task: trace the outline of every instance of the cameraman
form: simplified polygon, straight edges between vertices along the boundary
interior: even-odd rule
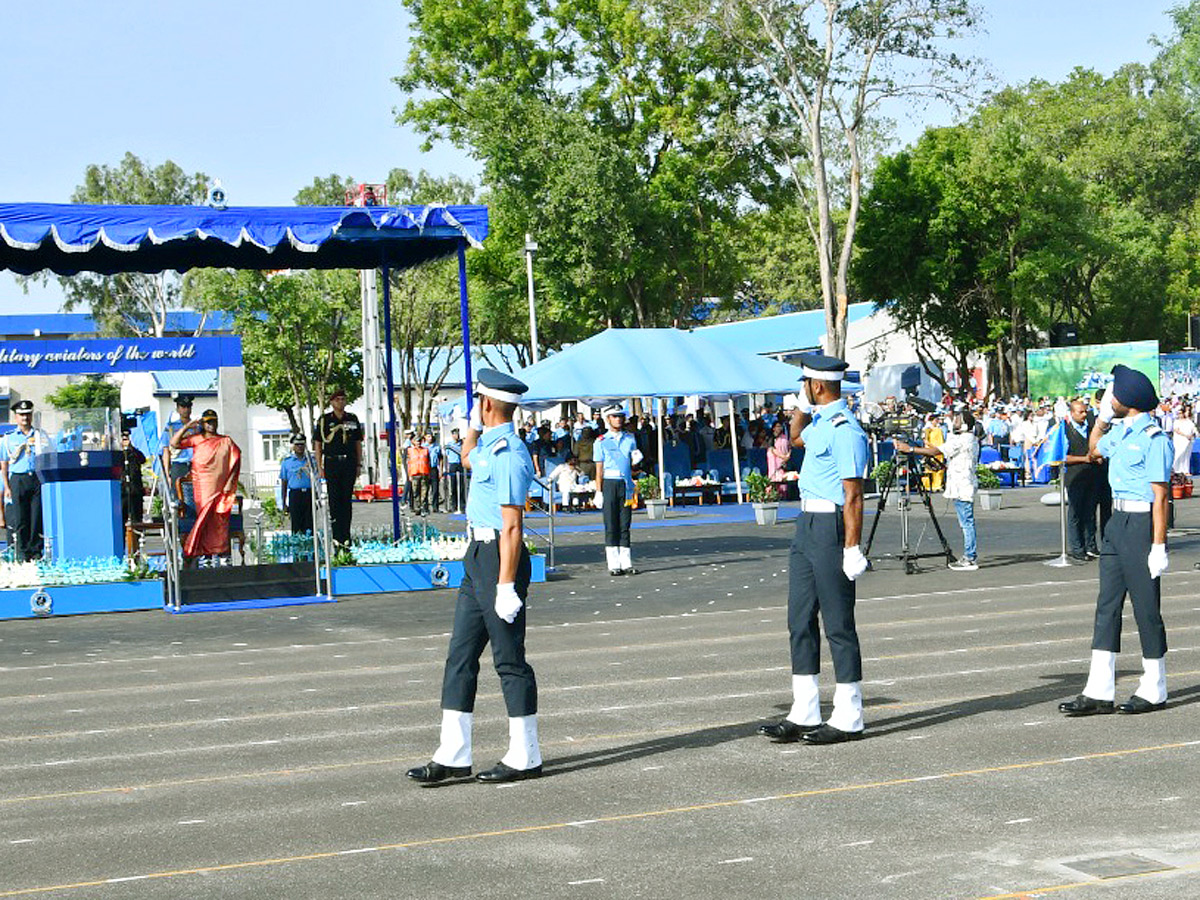
[[[897,439],[896,450],[902,453],[913,453],[932,458],[943,457],[945,461],[945,498],[953,500],[964,538],[964,553],[960,559],[948,566],[954,571],[974,571],[978,570],[976,532],[974,517],[974,499],[978,484],[975,468],[979,455],[979,444],[975,434],[975,418],[969,411],[963,410],[954,414],[952,421],[953,432],[940,447],[929,446],[913,447]]]

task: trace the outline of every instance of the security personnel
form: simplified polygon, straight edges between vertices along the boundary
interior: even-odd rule
[[[280,473],[281,493],[284,511],[289,513],[292,534],[312,533],[313,529],[312,506],[312,463],[306,451],[306,443],[303,434],[296,433],[291,436],[292,453],[281,461]]]
[[[178,394],[175,400],[175,410],[168,419],[163,432],[163,461],[168,473],[171,497],[179,497],[178,483],[190,473],[193,454],[192,448],[173,449],[169,447],[172,436],[192,420],[193,396],[186,394]],[[194,494],[190,482],[184,484],[184,508],[194,517]]]
[[[605,547],[608,568],[611,576],[638,574],[631,561],[630,530],[635,487],[632,477],[632,468],[643,456],[637,448],[635,437],[624,430],[626,411],[619,405],[609,405],[603,411],[609,430],[593,444],[593,454],[600,491],[595,495],[594,502],[601,510],[605,528]]]
[[[35,472],[35,457],[39,453],[50,449],[50,438],[44,431],[33,427],[32,422],[34,405],[30,400],[21,400],[12,407],[17,419],[17,429],[6,435],[1,444],[0,468],[9,505],[5,518],[13,537],[17,562],[25,562],[41,558],[43,551],[43,533],[40,482]]]
[[[467,502],[468,528],[471,540],[463,560],[464,573],[457,599],[454,624],[443,678],[441,739],[430,763],[408,770],[407,777],[424,784],[470,776],[472,761],[472,726],[481,652],[490,641],[509,719],[509,750],[496,766],[477,775],[479,781],[495,783],[538,777],[543,769],[537,734],[537,687],[534,672],[525,660],[526,601],[531,574],[530,558],[523,540],[523,511],[534,473],[530,454],[514,429],[512,417],[527,386],[514,378],[489,368],[478,372],[475,402],[463,447],[466,464],[472,473],[472,486]]]
[[[1169,486],[1173,460],[1172,440],[1155,424],[1152,414],[1159,402],[1151,380],[1140,372],[1118,364],[1112,371],[1115,381],[1102,400],[1099,414],[1090,436],[1091,456],[1109,459],[1109,479],[1113,496],[1113,512],[1103,533],[1100,558],[1100,579],[1088,681],[1079,697],[1059,704],[1059,711],[1070,717],[1113,713],[1138,714],[1164,709],[1167,696],[1165,664],[1166,636],[1160,609],[1160,576],[1169,568],[1166,542]],[[1141,643],[1143,674],[1131,699],[1115,706],[1115,655],[1120,651],[1121,621],[1126,594],[1130,596]],[[1113,425],[1113,419],[1124,419],[1123,425]]]
[[[779,743],[801,740],[813,744],[830,744],[859,739],[863,733],[860,648],[854,618],[855,594],[854,582],[869,566],[859,547],[863,507],[863,482],[869,461],[867,436],[840,396],[846,361],[812,353],[801,355],[804,383],[790,422],[791,444],[806,449],[798,483],[802,503],[790,552],[788,620],[791,649],[793,704],[787,716],[777,723],[761,726],[757,732]],[[822,724],[818,688],[820,657],[818,614],[823,622],[834,665],[836,682],[831,719]]]
[[[336,388],[330,396],[331,411],[323,414],[314,426],[313,439],[319,476],[326,481],[332,537],[335,544],[346,545],[350,543],[353,491],[361,466],[363,431],[358,418],[346,409],[346,395],[344,389]]]
[[[122,430],[121,439],[124,465],[122,475],[122,522],[142,522],[144,518],[144,486],[142,472],[142,467],[147,457],[132,443],[130,430]]]

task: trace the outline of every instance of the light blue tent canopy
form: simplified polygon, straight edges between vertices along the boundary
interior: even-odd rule
[[[672,329],[609,329],[514,374],[530,387],[521,403],[535,405],[570,399],[601,400],[638,397],[657,398],[697,395],[712,399],[727,399],[737,395],[794,392],[799,389],[803,372],[794,366],[711,341],[695,333]],[[733,444],[735,474],[741,475],[736,440]],[[743,486],[740,477],[735,479],[738,502],[742,501]],[[662,451],[659,447],[660,477],[665,482]]]
[[[669,329],[609,329],[513,374],[530,386],[522,402],[531,404],[574,399],[621,399],[634,397],[661,398],[693,395],[724,399],[736,395],[797,392],[802,378],[800,368],[708,340],[698,333]]]
[[[408,268],[457,254],[467,384],[470,380],[470,349],[465,247],[479,247],[489,231],[486,206],[274,207],[236,207],[17,203],[0,205],[0,267],[25,276],[45,271],[67,276],[88,272],[106,275],[128,272],[154,273],[208,267],[259,270],[299,269],[382,269],[388,397],[394,396],[388,269]],[[389,463],[393,485],[398,484],[394,404],[389,402]],[[393,534],[400,537],[399,497],[393,489]]]

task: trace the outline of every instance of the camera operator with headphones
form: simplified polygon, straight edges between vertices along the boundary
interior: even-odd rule
[[[952,433],[940,447],[931,446],[913,447],[902,441],[896,441],[896,451],[903,453],[914,453],[931,458],[944,457],[946,467],[944,496],[953,501],[964,538],[964,555],[948,567],[956,571],[974,571],[978,570],[976,531],[974,517],[974,500],[978,485],[975,468],[979,457],[979,443],[975,433],[975,418],[968,410],[962,409],[954,414],[952,421]]]

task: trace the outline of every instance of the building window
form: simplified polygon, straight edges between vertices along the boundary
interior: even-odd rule
[[[268,463],[278,463],[290,450],[289,435],[285,434],[261,434],[262,440],[263,460]]]

